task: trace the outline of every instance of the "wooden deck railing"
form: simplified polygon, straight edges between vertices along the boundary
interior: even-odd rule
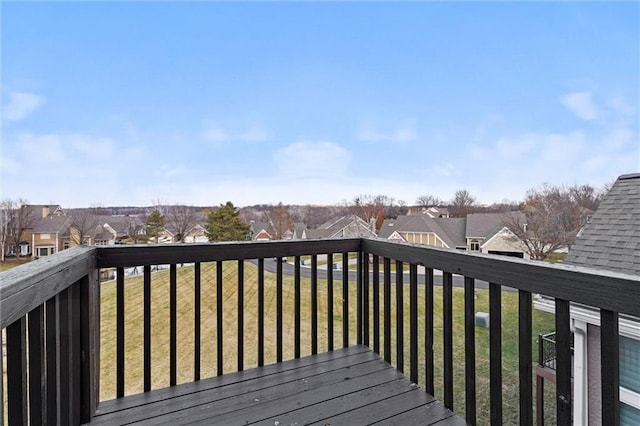
[[[434,394],[434,270],[442,271],[443,401],[448,408],[464,407],[468,423],[476,424],[476,374],[474,290],[478,280],[489,282],[490,423],[502,424],[502,286],[517,289],[519,302],[518,353],[520,424],[533,424],[532,345],[532,295],[538,293],[555,298],[557,373],[557,424],[571,424],[571,359],[569,306],[574,302],[600,308],[602,336],[602,423],[619,424],[618,333],[618,314],[640,316],[640,278],[582,268],[555,265],[371,239],[348,239],[208,244],[74,248],[1,274],[0,319],[7,336],[7,388],[1,390],[8,403],[1,405],[10,424],[77,424],[91,420],[99,398],[100,268],[116,268],[115,348],[115,398],[126,395],[125,268],[142,266],[143,274],[142,300],[135,301],[143,308],[142,332],[143,348],[143,392],[152,389],[151,285],[153,265],[168,265],[169,361],[169,386],[178,382],[177,282],[178,264],[193,263],[193,381],[201,379],[202,341],[206,340],[201,329],[202,265],[216,265],[216,373],[224,374],[223,305],[223,263],[230,261],[237,265],[237,302],[236,370],[245,369],[245,286],[257,286],[257,366],[265,364],[265,261],[285,257],[293,260],[293,306],[283,304],[283,264],[276,261],[275,281],[276,317],[275,362],[284,361],[284,351],[283,316],[293,310],[293,357],[300,357],[304,348],[301,312],[302,282],[309,282],[310,312],[310,352],[316,354],[320,348],[335,349],[334,335],[341,334],[343,347],[363,342],[403,372],[413,381],[424,383],[427,392]],[[454,274],[464,278],[465,401],[454,401],[453,288]],[[258,268],[255,282],[245,280],[245,260],[254,260]],[[326,313],[319,313],[318,281],[326,282]],[[334,306],[334,281],[342,281],[342,308]],[[333,254],[342,254],[342,268],[337,274],[333,268]],[[311,266],[302,273],[301,256],[310,256]],[[326,269],[319,265],[318,255],[327,255]],[[350,270],[349,253],[355,254],[355,270]],[[408,307],[403,293],[408,279]],[[319,345],[319,334],[326,335],[326,341]],[[405,363],[405,345],[410,357]],[[355,285],[355,302],[350,296]],[[410,340],[405,342],[405,327]],[[418,306],[425,306],[421,316]]]

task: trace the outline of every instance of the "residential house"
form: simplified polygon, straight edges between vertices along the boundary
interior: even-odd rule
[[[202,224],[196,223],[195,225],[191,226],[185,234],[183,242],[186,243],[200,243],[209,241],[206,235],[206,230]],[[166,225],[161,232],[158,238],[158,243],[174,243],[179,242],[178,232],[173,225]]]
[[[20,239],[17,243],[13,241],[7,241],[6,252],[8,256],[18,255],[23,256],[28,256],[34,254],[33,245],[33,229],[43,218],[63,216],[64,212],[60,205],[35,205],[30,204],[21,206],[24,211],[24,216],[27,227],[23,232]]]
[[[464,219],[458,218],[437,219],[427,215],[413,215],[399,216],[395,219],[386,219],[383,223],[378,234],[379,237],[396,241],[400,241],[437,247],[466,249],[466,243],[464,237]]]
[[[294,225],[291,237],[291,239],[301,239],[304,232],[307,228],[307,227],[304,223],[300,222],[295,222]]]
[[[47,256],[68,248],[72,245],[70,229],[72,225],[72,219],[68,216],[49,215],[35,220],[31,232],[31,245],[33,249],[32,256],[36,258]]]
[[[361,218],[356,215],[351,214],[330,220],[315,229],[303,229],[301,233],[301,239],[320,239],[343,238],[355,238],[367,236],[368,237],[376,236],[375,231],[375,223],[369,224]]]
[[[261,241],[266,241],[274,239],[275,232],[270,224],[266,222],[251,221],[249,225],[250,225],[250,234],[252,240]]]
[[[585,226],[565,259],[566,264],[584,266],[632,275],[640,276],[640,174],[621,175],[616,181],[609,192],[602,200],[599,207]],[[597,310],[586,306],[573,304],[570,310],[574,335],[574,357],[573,361],[574,389],[574,424],[601,424],[600,400],[601,396],[600,383],[600,317]],[[619,322],[620,344],[620,407],[621,425],[640,425],[640,317],[621,316]],[[536,308],[553,313],[554,301],[545,297],[535,303]],[[625,297],[622,293],[619,297]]]
[[[98,218],[99,222],[113,234],[115,235],[116,241],[121,241],[129,239],[133,234],[141,236],[144,235],[144,223],[138,216],[99,216]]]
[[[473,251],[484,253],[506,255],[523,258],[528,258],[523,245],[506,225],[507,214],[522,214],[516,211],[509,213],[471,214],[464,218],[434,217],[426,214],[401,216],[395,219],[388,219],[384,221],[378,236],[387,239],[437,247],[450,248]]]

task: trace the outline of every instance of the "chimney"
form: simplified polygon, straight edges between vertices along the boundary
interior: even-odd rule
[[[375,233],[376,231],[376,220],[375,218],[371,218],[370,220],[369,227],[370,230]]]
[[[49,206],[43,206],[42,209],[42,217],[45,218],[49,215]]]

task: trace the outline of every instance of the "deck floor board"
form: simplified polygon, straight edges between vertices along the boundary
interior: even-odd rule
[[[147,425],[229,425],[262,424],[266,425],[311,424],[351,425],[383,423],[388,424],[434,424],[444,420],[458,424],[465,424],[438,401],[418,387],[365,346],[359,345],[276,364],[148,392],[101,403],[91,424],[123,425],[128,424]]]

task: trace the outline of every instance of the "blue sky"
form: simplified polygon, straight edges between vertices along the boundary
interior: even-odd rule
[[[94,205],[151,205],[153,201],[213,206],[229,200],[240,206],[261,203],[336,204],[360,194],[383,194],[412,204],[419,195],[430,194],[449,200],[457,189],[465,188],[484,203],[523,199],[525,191],[542,183],[603,185],[622,174],[640,171],[639,111],[640,99],[640,5],[636,2],[509,3],[271,2],[3,2],[1,6],[2,65],[2,197],[23,197],[34,203],[55,202],[69,208]]]

